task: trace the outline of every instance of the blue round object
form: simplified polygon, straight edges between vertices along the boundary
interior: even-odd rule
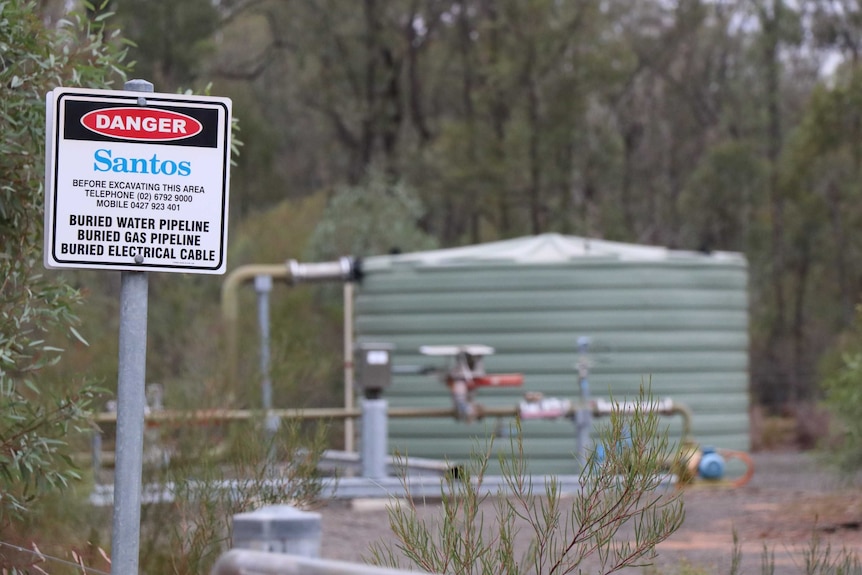
[[[710,448],[704,448],[702,457],[698,465],[698,472],[701,477],[705,479],[715,480],[719,479],[723,476],[725,468],[725,460],[720,454],[716,453],[714,449]]]
[[[603,444],[597,444],[595,450],[595,459],[597,463],[603,463],[605,459],[605,449]]]

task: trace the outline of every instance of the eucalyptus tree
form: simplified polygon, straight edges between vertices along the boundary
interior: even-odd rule
[[[815,363],[820,353],[834,342],[834,335],[850,329],[854,316],[854,307],[859,295],[860,275],[854,271],[862,261],[862,239],[854,231],[862,222],[862,213],[859,209],[862,147],[859,142],[860,104],[859,96],[862,80],[858,67],[849,65],[837,74],[829,87],[822,85],[815,90],[803,118],[789,141],[782,168],[782,188],[786,197],[788,245],[791,249],[785,281],[793,290],[793,312],[790,317],[793,364],[797,377],[790,380],[790,400],[809,399],[815,391]]]
[[[752,270],[753,370],[755,384],[780,389],[806,387],[808,383],[792,380],[802,368],[803,321],[810,313],[811,276],[825,258],[799,231],[806,205],[783,175],[790,157],[787,142],[804,113],[827,51],[853,62],[857,50],[859,9],[852,0],[754,0],[678,2],[617,0],[566,2],[546,0],[365,0],[361,2],[238,0],[220,4],[221,20],[211,43],[218,48],[207,63],[220,90],[231,95],[244,122],[246,152],[233,177],[232,207],[240,217],[269,207],[284,198],[365,185],[371,172],[413,188],[428,210],[413,223],[446,245],[552,231],[707,250],[741,250],[748,255]],[[840,287],[841,317],[855,297],[851,249],[834,252],[830,269]],[[841,229],[848,235],[847,214],[841,212]]]
[[[858,279],[852,276],[852,264],[858,256],[854,235],[850,231],[856,227],[854,208],[860,191],[858,185],[854,184],[862,173],[862,117],[857,113],[859,80],[862,51],[862,5],[852,0],[813,0],[807,3],[815,46],[824,52],[823,57],[836,66],[831,87],[819,86],[806,109],[806,116],[801,124],[799,138],[804,144],[794,149],[794,160],[803,160],[799,154],[808,154],[803,162],[789,164],[797,169],[811,168],[830,156],[842,165],[836,165],[834,171],[821,169],[821,178],[820,197],[828,201],[831,233],[834,239],[832,252],[840,303],[840,325],[845,328],[850,326],[854,317],[853,305],[857,297]]]
[[[261,0],[235,3],[220,24],[218,47],[210,65],[216,84],[233,96],[249,127],[245,162],[236,171],[244,195],[241,213],[273,204],[286,196],[299,197],[343,184],[358,185],[372,168],[382,172],[395,182],[411,156],[433,137],[427,92],[434,80],[424,68],[425,54],[447,3],[432,0],[384,2],[369,0],[359,3],[303,1],[289,3]]]
[[[424,188],[430,203],[437,198],[436,228],[447,242],[559,230],[572,231],[577,221],[575,209],[578,199],[594,182],[583,183],[581,158],[589,145],[591,119],[601,84],[615,77],[614,67],[618,64],[612,35],[607,34],[610,24],[599,2],[560,3],[537,0],[529,2],[465,2],[452,12],[453,25],[443,27],[436,58],[446,63],[450,92],[457,95],[441,117],[440,130],[423,167],[440,176]]]
[[[190,88],[202,70],[205,59],[214,47],[214,34],[220,21],[221,16],[214,3],[209,0],[186,0],[179,2],[168,0],[149,0],[133,2],[115,1],[109,7],[117,12],[117,23],[122,28],[124,36],[134,43],[130,49],[130,57],[136,61],[135,68],[136,76],[147,79],[155,85],[158,91],[171,92],[181,88]]]
[[[748,244],[751,221],[759,201],[758,179],[747,179],[741,187],[729,179],[705,182],[706,174],[716,172],[715,161],[727,166],[732,147],[741,162],[748,157],[755,164],[760,154],[760,108],[751,95],[760,83],[761,70],[752,57],[760,32],[739,23],[748,17],[742,3],[689,2],[671,6],[664,3],[643,4],[640,11],[622,18],[621,36],[631,51],[634,62],[627,83],[610,101],[622,151],[622,180],[620,184],[620,207],[630,239],[687,248],[744,250]],[[742,168],[741,174],[762,169],[750,166]],[[714,222],[713,209],[719,209],[720,224]]]
[[[833,59],[836,52],[854,65],[858,64],[862,55],[862,5],[856,0],[806,0],[802,5],[805,13],[809,18],[810,33],[816,47],[824,51],[826,56]]]
[[[45,92],[59,85],[108,88],[123,75],[125,49],[105,34],[102,25],[92,25],[80,15],[71,15],[67,27],[49,31],[39,18],[34,3],[16,0],[0,3],[0,45],[4,51],[0,63],[0,191],[0,493],[0,533],[9,529],[13,522],[27,513],[46,492],[64,489],[79,476],[70,462],[68,441],[74,429],[85,427],[97,390],[77,380],[62,390],[47,389],[41,377],[47,367],[59,361],[68,339],[77,338],[75,309],[81,295],[61,278],[43,271],[41,252],[45,142]]]

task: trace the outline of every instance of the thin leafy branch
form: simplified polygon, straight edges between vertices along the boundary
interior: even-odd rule
[[[61,336],[85,343],[76,329],[75,307],[81,302],[81,294],[60,277],[43,274],[41,263],[41,238],[45,144],[45,93],[59,85],[105,88],[125,72],[125,46],[108,33],[104,20],[95,23],[76,13],[56,29],[45,28],[35,2],[17,1],[0,2],[0,115],[0,249],[0,433],[0,532],[30,511],[36,499],[48,492],[64,489],[80,477],[68,453],[71,433],[88,428],[91,409],[102,391],[91,384],[69,380],[67,389],[47,390],[40,378],[45,369],[57,363],[63,352]]]
[[[667,432],[658,428],[658,416],[647,407],[640,407],[632,414],[613,413],[607,426],[599,433],[604,457],[592,453],[580,478],[580,491],[574,495],[570,507],[565,509],[558,479],[548,478],[540,495],[536,493],[525,456],[520,425],[510,441],[509,450],[500,453],[500,464],[505,486],[493,503],[494,522],[485,521],[489,492],[483,486],[494,442],[489,439],[487,448],[473,455],[470,462],[442,480],[442,513],[437,523],[422,518],[405,479],[406,500],[398,500],[389,507],[390,526],[395,537],[395,543],[378,542],[371,546],[370,563],[397,568],[407,563],[435,573],[460,574],[534,573],[544,575],[588,572],[609,574],[631,566],[649,565],[655,556],[655,546],[681,527],[684,515],[680,493],[672,488],[667,471],[679,453],[667,440]],[[530,539],[524,546],[522,532]]]

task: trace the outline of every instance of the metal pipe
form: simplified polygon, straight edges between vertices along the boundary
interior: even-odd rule
[[[581,402],[582,408],[577,410],[574,415],[576,434],[576,451],[575,455],[580,471],[585,470],[588,459],[589,446],[592,429],[592,411],[589,407],[590,403],[589,380],[589,362],[587,355],[590,342],[589,338],[582,336],[577,341],[579,353],[579,359],[577,365]]]
[[[268,276],[272,278],[288,279],[288,268],[282,264],[252,264],[238,267],[230,272],[226,277],[222,285],[221,296],[221,307],[226,339],[227,372],[231,378],[236,379],[238,372],[238,341],[237,337],[239,314],[238,292],[241,285],[253,281],[256,276]]]
[[[344,320],[343,330],[344,352],[344,409],[350,409],[354,407],[354,360],[353,355],[354,351],[353,328],[353,301],[354,287],[352,282],[345,282],[343,290]],[[344,421],[344,450],[348,452],[355,452],[355,442],[354,423],[353,419],[349,418]]]
[[[253,550],[233,549],[222,555],[213,567],[209,575],[241,575],[245,574],[268,575],[415,575],[416,571],[407,571],[332,560],[314,559],[279,553],[273,553]]]
[[[292,259],[282,264],[251,264],[237,267],[227,275],[222,285],[221,296],[221,307],[226,339],[227,373],[235,380],[238,374],[238,335],[239,301],[238,292],[241,285],[251,281],[257,276],[262,276],[290,280],[291,284],[331,281],[358,281],[361,277],[361,264],[359,258],[343,257],[334,262],[312,263],[300,263]]]
[[[102,465],[102,446],[103,444],[101,432],[97,430],[91,431],[91,454],[94,483],[97,485],[101,483],[100,472]]]
[[[390,455],[386,454],[384,459],[387,467],[402,470],[394,474],[398,476],[403,476],[405,472],[414,471],[430,472],[436,475],[442,475],[449,473],[458,468],[458,464],[436,459]],[[361,469],[362,462],[360,454],[336,450],[324,450],[318,462],[318,469],[354,467],[352,468]]]
[[[335,499],[351,499],[373,497],[387,498],[408,496],[416,500],[456,495],[460,487],[457,483],[451,484],[426,474],[409,474],[403,477],[392,476],[381,479],[369,479],[361,477],[321,477],[320,500]],[[179,486],[171,482],[145,485],[142,500],[150,504],[175,502],[178,490],[191,495],[205,491],[202,482],[193,481]],[[584,476],[564,474],[549,476],[536,476],[532,478],[534,484],[547,486],[552,480],[560,493],[572,494],[582,492],[584,488]],[[512,486],[506,477],[487,475],[480,481],[472,477],[473,488],[481,495],[494,497],[512,493]],[[232,501],[240,500],[243,488],[247,486],[247,478],[206,482],[206,491],[213,494],[215,490],[223,491]],[[90,503],[97,506],[110,505],[114,485],[95,486],[90,496]],[[283,477],[270,477],[261,480],[261,485],[273,492],[282,492],[287,489],[289,480]],[[676,483],[675,475],[667,474],[658,476],[662,486],[670,487]],[[346,575],[343,571],[327,575]],[[248,575],[258,572],[250,571]]]
[[[343,256],[336,261],[330,262],[301,263],[296,260],[288,260],[287,265],[290,271],[291,280],[293,284],[333,281],[341,281],[348,282],[360,279],[361,273],[359,260],[350,256]]]
[[[188,410],[166,410],[146,414],[146,421],[152,424],[175,422],[188,422],[209,424],[229,421],[248,420],[261,417],[261,410],[235,409]],[[269,411],[266,415],[279,418],[289,418],[305,420],[318,419],[348,419],[361,417],[362,409],[333,407],[331,408],[275,409]],[[390,407],[387,411],[387,418],[457,418],[457,410],[451,407],[434,408]],[[692,413],[688,406],[666,399],[658,403],[653,411],[662,415],[681,415],[683,425],[682,432],[683,438],[691,438],[691,428]],[[518,417],[519,407],[490,407],[477,405],[477,417]],[[631,405],[598,400],[591,404],[592,415],[596,417],[609,416],[614,409],[606,406],[618,404],[618,411],[625,413],[632,413]],[[116,413],[104,412],[95,415],[94,419],[96,423],[116,423]],[[562,416],[571,417],[582,406],[575,404]],[[645,410],[649,404],[640,407]]]
[[[330,408],[274,409],[263,414],[260,410],[238,409],[179,410],[169,410],[147,413],[146,420],[150,425],[157,425],[163,423],[192,423],[209,424],[233,421],[251,420],[266,415],[279,418],[307,420],[318,419],[354,419],[362,416],[362,410],[358,408],[345,409],[338,407]],[[448,408],[388,408],[387,413],[388,418],[455,418],[457,414],[456,409]],[[504,407],[506,408],[485,408],[481,410],[481,415],[491,417],[518,416],[517,408]],[[116,423],[116,413],[104,412],[95,415],[94,419],[95,423]]]
[[[254,277],[254,284],[258,299],[258,322],[260,333],[260,346],[259,365],[261,380],[262,406],[264,410],[272,409],[272,385],[270,371],[270,333],[269,310],[269,294],[272,289],[272,276],[259,275]]]
[[[597,416],[607,416],[615,411],[625,414],[631,414],[637,411],[657,413],[661,415],[679,415],[682,419],[682,439],[687,440],[692,438],[692,411],[687,405],[672,401],[669,397],[655,402],[615,402],[602,399],[598,399],[593,402],[593,414]]]
[[[271,381],[270,324],[269,297],[272,287],[272,276],[259,275],[254,277],[254,287],[257,295],[258,309],[258,323],[260,332],[259,349],[262,403],[263,409],[267,411],[272,409],[273,402],[272,379]],[[272,441],[276,434],[279,426],[279,419],[268,415],[264,425],[270,460],[274,455],[273,450],[274,446]]]
[[[346,410],[342,408],[310,408],[306,409],[275,409],[265,413],[260,410],[238,409],[184,410],[167,410],[157,413],[150,413],[146,415],[146,421],[150,424],[155,425],[163,423],[192,423],[209,424],[233,421],[250,420],[268,415],[281,418],[310,419],[337,419],[349,417],[360,417],[361,413],[359,409]],[[98,414],[94,418],[95,423],[116,423],[116,414],[107,412]]]
[[[362,416],[361,423],[361,468],[363,477],[371,479],[380,479],[387,476],[388,426],[387,419],[387,401],[383,399],[372,399],[364,398],[361,403]]]
[[[690,440],[693,438],[692,431],[692,421],[693,413],[690,408],[686,405],[675,402],[673,402],[666,414],[669,415],[679,415],[682,419],[682,440]]]

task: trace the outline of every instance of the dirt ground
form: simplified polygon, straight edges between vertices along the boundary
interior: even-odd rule
[[[683,495],[686,515],[683,527],[659,546],[654,568],[633,568],[626,573],[709,574],[730,572],[733,544],[733,530],[737,532],[742,552],[741,574],[760,575],[764,546],[774,555],[775,575],[805,573],[805,554],[816,536],[823,547],[830,546],[833,557],[843,549],[854,552],[862,559],[862,481],[842,479],[813,455],[796,452],[765,452],[754,454],[755,472],[751,481],[743,487],[734,489],[707,486],[701,483],[687,489]],[[323,531],[322,558],[361,562],[372,542],[391,539],[384,502],[333,502],[321,510]],[[423,515],[429,518],[440,517],[440,502],[424,502]],[[493,510],[489,503],[486,522],[493,517]]]

